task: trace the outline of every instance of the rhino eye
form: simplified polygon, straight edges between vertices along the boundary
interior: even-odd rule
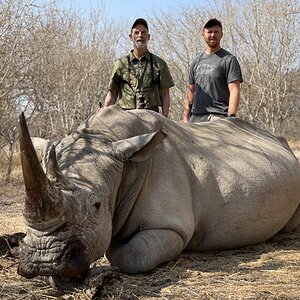
[[[90,204],[91,206],[95,207],[96,211],[97,210],[100,208],[101,204],[101,203],[98,198],[97,198],[95,194],[91,194],[89,198]]]
[[[99,209],[101,205],[100,202],[96,202],[94,205],[94,207],[98,210]]]

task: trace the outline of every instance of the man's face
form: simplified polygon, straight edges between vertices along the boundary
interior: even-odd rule
[[[212,27],[203,29],[202,35],[207,45],[211,48],[217,48],[220,46],[220,42],[223,35],[222,30],[223,29],[219,26],[214,26]]]
[[[133,41],[134,47],[135,48],[146,48],[147,46],[147,44],[150,38],[150,34],[148,34],[148,31],[146,27],[142,24],[137,24],[132,30],[130,35],[129,36],[132,41]]]

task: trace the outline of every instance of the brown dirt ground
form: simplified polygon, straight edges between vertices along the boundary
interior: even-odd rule
[[[132,276],[121,274],[120,279],[115,279],[105,284],[98,298],[94,296],[94,299],[115,299],[134,300],[132,299],[151,300],[166,299],[170,300],[197,299],[300,299],[300,230],[287,234],[279,234],[268,241],[261,244],[228,251],[197,253],[183,253],[179,257],[147,274]],[[59,291],[51,287],[39,278],[28,280],[19,276],[16,271],[18,261],[17,257],[0,254],[0,299],[37,299],[41,300],[60,299],[72,300],[79,299],[91,299],[91,295],[95,295],[88,292],[84,286],[73,286],[65,291]],[[24,191],[20,174],[14,174],[12,183],[5,185],[0,181],[0,236],[6,234],[12,234],[16,232],[25,232],[26,228],[22,215],[23,199]],[[109,266],[105,259],[96,261],[96,266]],[[300,151],[297,146],[296,153],[300,158]]]

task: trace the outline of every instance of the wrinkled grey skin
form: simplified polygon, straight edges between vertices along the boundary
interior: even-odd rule
[[[21,131],[20,138],[22,165],[26,191],[24,215],[28,224],[27,234],[20,248],[19,274],[28,278],[41,275],[57,278],[79,278],[87,272],[91,263],[105,254],[112,264],[118,266],[122,272],[133,273],[146,272],[175,257],[185,249],[197,251],[228,249],[263,242],[282,230],[292,230],[299,226],[300,176],[300,164],[283,138],[278,137],[236,118],[232,118],[196,124],[183,124],[172,121],[154,112],[143,110],[124,111],[113,106],[102,110],[88,120],[73,134],[64,139],[45,157],[42,170],[31,143],[24,116],[20,120]]]

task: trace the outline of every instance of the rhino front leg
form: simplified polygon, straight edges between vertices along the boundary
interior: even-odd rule
[[[151,229],[147,230],[141,230],[135,235],[125,244],[111,244],[106,254],[107,257],[112,264],[119,267],[120,271],[125,273],[132,274],[142,273],[153,270],[155,267],[172,259],[182,252],[184,245],[183,240],[179,234],[172,230],[164,229]]]

